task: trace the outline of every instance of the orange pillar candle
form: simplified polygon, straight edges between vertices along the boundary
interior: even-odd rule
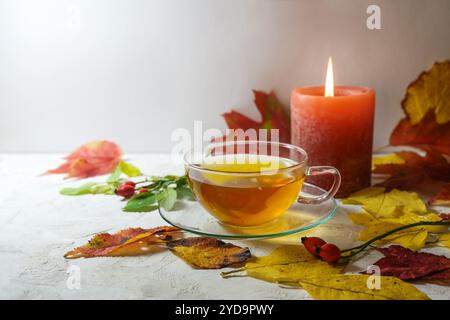
[[[293,89],[291,100],[291,143],[302,148],[308,153],[308,165],[328,165],[336,167],[341,173],[342,182],[337,197],[346,197],[351,193],[370,186],[371,172],[375,94],[374,90],[366,87],[358,87],[340,86],[334,87],[332,73],[331,58],[327,74],[327,87],[306,87]],[[314,183],[325,188],[327,181],[320,177],[315,177]]]

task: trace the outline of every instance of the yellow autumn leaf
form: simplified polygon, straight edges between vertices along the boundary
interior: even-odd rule
[[[349,213],[348,216],[353,223],[367,227],[370,227],[378,223],[389,224],[393,227],[415,223],[423,221],[428,221],[433,222],[440,221],[443,219],[435,213],[428,213],[423,215],[419,215],[405,208],[402,215],[398,217],[394,218],[376,218],[370,214],[364,211],[360,213]],[[420,226],[423,228],[431,232],[436,233],[446,232],[449,228],[446,226]]]
[[[359,235],[357,240],[362,241],[367,241],[375,237],[385,233],[398,227],[402,225],[389,223],[378,221],[377,221],[370,226],[369,226],[365,229],[361,231]],[[400,232],[397,233],[401,233],[401,230]]]
[[[402,215],[394,218],[380,218],[379,220],[381,221],[402,224],[410,224],[422,221],[429,221],[431,222],[435,221],[439,221],[443,220],[438,215],[434,213],[422,214],[417,214],[413,212],[408,209],[404,209]]]
[[[310,253],[306,251],[304,247],[299,245],[287,245],[276,248],[269,255],[255,258],[245,264],[246,269],[258,267],[285,264],[307,261],[313,260],[315,259]]]
[[[403,209],[403,215],[396,218],[385,218],[379,219],[379,221],[398,224],[402,225],[406,225],[424,221],[433,222],[441,221],[442,219],[438,214],[434,213],[429,213],[421,215],[414,213],[407,209]],[[448,226],[421,226],[419,227],[425,229],[428,231],[434,233],[442,233],[448,231]]]
[[[296,282],[303,277],[310,275],[338,273],[342,272],[343,266],[334,266],[316,258],[312,255],[301,245],[287,245],[274,249],[268,256],[258,257],[246,263],[244,267],[238,270],[221,273],[225,278],[232,274],[245,271],[248,276],[271,282]]]
[[[403,213],[403,209],[407,209],[418,214],[426,213],[426,205],[420,198],[417,193],[413,192],[402,191],[395,189],[389,192],[382,192],[382,188],[368,188],[349,196],[349,197],[345,203],[357,204],[362,205],[365,210],[376,217],[393,218],[401,216]]]
[[[412,228],[397,232],[378,241],[378,243],[393,243],[401,245],[406,248],[416,251],[424,247],[426,243],[428,236],[428,231],[423,228]],[[359,235],[357,240],[362,241],[367,241],[372,239],[377,236],[389,231],[399,226],[394,225],[385,223],[379,223],[362,231]]]
[[[285,283],[298,282],[306,277],[315,276],[320,276],[341,273],[343,268],[338,266],[331,265],[314,257],[313,260],[287,264],[285,265],[276,265],[257,267],[246,269],[247,276],[266,281],[280,283]]]
[[[367,212],[357,213],[350,213],[349,216],[353,223],[366,227],[359,233],[357,241],[367,241],[372,239],[375,237],[390,231],[403,225],[409,224],[421,221],[439,221],[435,214],[431,214],[420,216],[407,211],[403,216],[397,218],[383,219],[377,219],[368,213]],[[399,244],[414,251],[418,250],[425,246],[429,232],[434,232],[438,231],[442,232],[442,226],[419,226],[399,231],[378,241],[380,243],[394,243]]]
[[[430,110],[433,110],[435,114],[437,123],[442,124],[447,123],[450,119],[450,60],[442,62],[438,62],[434,64],[431,70],[421,73],[417,79],[408,86],[405,98],[402,102],[402,105],[409,118],[412,125],[418,124]]]
[[[414,286],[396,278],[384,276],[380,277],[380,284],[379,289],[370,289],[369,283],[374,276],[366,275],[339,275],[335,274],[333,275],[312,277],[300,281],[301,286],[305,289],[312,298],[319,300],[427,300],[430,298],[420,291]]]
[[[372,172],[378,166],[382,165],[397,164],[404,164],[405,160],[395,153],[390,153],[392,154],[387,154],[378,156],[374,156],[372,159]]]
[[[361,205],[367,199],[384,193],[385,189],[386,188],[380,187],[369,187],[364,189],[363,189],[356,192],[350,195],[347,199],[343,199],[341,202],[344,204],[350,204]]]
[[[440,234],[439,240],[439,244],[444,246],[448,248],[450,248],[450,233],[445,234],[441,235]]]
[[[252,261],[247,263],[244,268],[228,272],[222,273],[222,276],[226,278],[232,273],[245,271],[247,275],[256,279],[288,285],[302,287],[315,299],[340,299],[359,300],[363,299],[367,300],[380,299],[429,299],[426,295],[422,293],[413,286],[402,281],[396,278],[388,277],[380,277],[381,285],[381,289],[369,289],[368,284],[371,279],[369,275],[346,275],[342,274],[344,266],[332,265],[313,257],[304,247],[300,246],[283,246],[276,249],[267,256],[257,258]]]
[[[354,223],[362,226],[369,227],[371,226],[378,221],[374,216],[364,211],[363,212],[359,212],[349,213],[348,214],[349,219]]]
[[[366,227],[366,229],[362,230],[359,235],[357,240],[366,241],[400,226],[402,224],[382,221],[373,217],[372,215],[366,212],[360,213],[349,213],[348,216],[353,223]]]
[[[397,233],[394,234],[385,238],[383,242],[395,243],[400,245],[413,251],[417,251],[424,247],[426,243],[428,236],[428,231],[424,229],[406,229],[411,231],[407,232],[405,229],[405,232]]]

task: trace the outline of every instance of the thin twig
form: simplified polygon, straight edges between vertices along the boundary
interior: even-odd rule
[[[342,258],[347,259],[354,256],[362,251],[373,243],[399,231],[414,227],[432,225],[430,226],[439,225],[449,225],[450,227],[450,221],[437,221],[433,222],[427,221],[421,221],[423,222],[419,222],[411,224],[398,227],[391,230],[387,232],[375,237],[368,241],[358,246],[352,248],[346,249],[341,251],[341,253],[350,252],[350,254]]]

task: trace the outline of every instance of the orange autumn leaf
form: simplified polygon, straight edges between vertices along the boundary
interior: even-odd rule
[[[424,147],[443,154],[450,155],[450,122],[443,124],[437,124],[433,111],[429,111],[419,123],[413,126],[408,118],[402,119],[391,134],[390,140],[390,144],[394,146],[403,145],[408,145],[420,148]]]
[[[227,243],[215,238],[205,237],[196,237],[172,241],[168,243],[168,247],[172,250],[172,252],[181,258],[194,268],[205,269],[216,269],[233,266],[244,262],[250,258],[251,254],[249,248],[244,248]]]
[[[430,70],[422,72],[408,87],[402,105],[406,118],[402,119],[391,134],[390,141],[390,145],[408,145],[426,149],[443,154],[450,155],[450,60],[440,62],[436,62]]]
[[[450,164],[445,157],[440,154],[433,151],[428,151],[424,157],[414,152],[401,152],[395,153],[396,156],[404,160],[403,163],[394,163],[378,164],[373,171],[374,173],[383,174],[388,174],[391,176],[388,179],[377,185],[382,186],[390,189],[395,188],[406,190],[414,189],[419,184],[427,177],[439,181],[450,182]]]
[[[113,234],[105,233],[96,234],[87,244],[76,248],[66,253],[64,257],[68,259],[72,259],[84,257],[86,258],[108,256],[133,256],[147,254],[151,253],[156,244],[160,244],[175,239],[179,238],[181,234],[181,230],[175,227],[162,226],[150,229],[134,228],[125,229]]]
[[[429,204],[432,205],[446,206],[450,206],[450,184],[447,184],[433,197],[429,200]]]
[[[63,159],[67,161],[55,169],[47,171],[46,174],[67,174],[66,178],[85,178],[112,173],[120,161],[122,155],[122,151],[118,145],[112,142],[102,140],[88,143],[79,147]]]
[[[406,190],[413,190],[420,184],[425,180],[426,176],[423,172],[410,172],[406,173],[402,173],[393,175],[384,181],[375,185],[375,186],[380,187],[384,187],[389,190],[395,189]]]
[[[402,163],[395,163],[381,164],[377,165],[373,172],[381,174],[389,174],[393,176],[405,176],[409,174],[415,174],[422,173],[433,179],[446,182],[450,182],[450,164],[445,157],[438,153],[429,150],[424,157],[414,152],[397,152],[396,155],[405,161]]]
[[[225,120],[229,129],[241,129],[245,130],[252,129],[258,130],[259,129],[279,129],[279,140],[283,142],[290,142],[290,120],[283,107],[277,98],[274,92],[267,93],[255,90],[253,92],[255,97],[254,102],[262,118],[259,122],[248,117],[236,111],[232,110],[223,114]],[[270,140],[270,136],[266,138]]]

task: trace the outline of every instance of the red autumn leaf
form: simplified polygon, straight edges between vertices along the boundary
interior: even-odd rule
[[[424,157],[414,152],[398,152],[395,154],[404,160],[404,164],[381,164],[377,165],[373,172],[383,174],[390,174],[392,175],[404,172],[408,172],[411,170],[423,169],[430,175],[435,176],[439,179],[438,173],[442,174],[442,169],[448,170],[450,171],[450,165],[445,158],[441,155],[431,151],[428,151]],[[450,172],[449,173],[449,179],[450,177]]]
[[[274,92],[270,92],[269,94],[259,91],[253,90],[255,98],[254,101],[262,118],[260,122],[254,120],[236,111],[232,110],[229,112],[222,114],[227,124],[230,129],[241,129],[245,130],[252,129],[258,130],[259,129],[279,129],[279,140],[283,142],[290,142],[290,121],[281,104],[278,100]],[[267,140],[271,140],[269,136]]]
[[[146,254],[150,253],[150,250],[155,244],[176,239],[177,239],[180,234],[181,230],[175,227],[163,226],[150,229],[132,228],[121,230],[115,234],[103,233],[95,235],[87,244],[67,252],[64,256],[65,258],[72,259],[83,257],[88,258],[92,257],[111,256],[130,256]]]
[[[446,182],[450,182],[450,164],[445,157],[429,149],[425,157],[413,152],[399,152],[396,154],[406,162],[402,164],[385,164],[377,165],[373,172],[381,174],[388,174],[392,176],[378,185],[383,186],[389,189],[396,188],[406,190],[413,189],[427,177],[432,179]]]
[[[446,286],[450,285],[450,269],[447,269],[447,270],[428,275],[420,279],[426,282],[440,285],[444,285]]]
[[[429,200],[429,204],[431,205],[450,206],[450,184],[447,184],[440,190],[438,194],[437,194]]]
[[[450,90],[448,84],[450,77],[450,61],[436,62],[430,70],[423,72],[408,86],[406,94],[402,104],[406,117],[400,120],[390,136],[390,144],[394,146],[408,145],[419,148],[427,152],[426,158],[416,154],[407,152],[397,154],[405,160],[405,164],[395,164],[376,166],[375,173],[386,173],[391,175],[388,179],[378,185],[390,188],[413,189],[427,178],[440,181],[450,182],[450,165],[449,161],[450,151]],[[440,194],[431,199],[431,203],[436,203],[446,204],[450,203],[450,197],[444,189]]]
[[[379,187],[384,187],[388,190],[394,189],[407,190],[414,190],[426,177],[425,173],[418,171],[415,172],[411,171],[404,171],[393,175],[384,181],[375,185]]]
[[[423,119],[418,124],[414,125],[411,124],[409,118],[405,118],[400,121],[392,133],[390,139],[390,144],[395,146],[398,145],[408,145],[423,148],[431,149],[439,153],[450,155],[450,122],[443,124],[437,124],[433,111],[429,111]]]
[[[103,140],[104,141],[96,141],[81,146],[65,157],[66,162],[59,166],[58,168],[47,171],[46,174],[61,174],[65,173],[68,175],[64,178],[86,178],[110,173],[115,169],[119,162],[122,155],[122,152],[119,146],[115,143]]]
[[[377,250],[386,255],[375,263],[380,269],[382,276],[393,276],[403,280],[419,280],[427,281],[427,277],[433,277],[437,278],[442,277],[446,277],[450,274],[446,271],[450,269],[450,259],[444,256],[440,256],[429,253],[420,252],[416,252],[398,245],[392,245],[385,248],[378,248]],[[445,274],[437,275],[445,271]]]

